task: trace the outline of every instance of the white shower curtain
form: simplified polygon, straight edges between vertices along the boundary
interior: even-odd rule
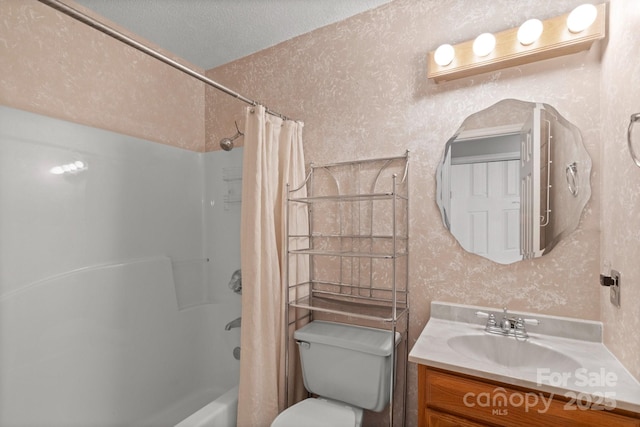
[[[305,175],[302,145],[302,123],[279,118],[266,113],[265,106],[247,107],[244,138],[241,231],[241,264],[243,280],[241,346],[242,350],[239,388],[238,427],[268,426],[284,405],[284,319],[285,299],[284,272],[286,257],[283,252],[285,233],[284,215],[287,182],[294,189],[304,182]],[[290,222],[296,233],[302,234],[308,230],[307,215],[302,209],[290,213]],[[302,267],[298,274],[308,274],[308,270]]]

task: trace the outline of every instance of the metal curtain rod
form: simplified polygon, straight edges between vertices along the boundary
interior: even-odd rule
[[[104,24],[81,12],[65,4],[58,0],[38,0],[38,1],[59,11],[73,18],[138,50],[163,62],[168,65],[181,71],[228,95],[253,106],[260,105],[256,101],[249,99],[234,91],[212,80],[190,68],[183,65],[147,46]],[[288,120],[289,118],[277,112],[271,110],[265,107],[268,114],[282,118],[284,120]]]

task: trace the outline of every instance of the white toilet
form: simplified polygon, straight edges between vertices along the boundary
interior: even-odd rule
[[[278,415],[270,427],[324,427],[358,427],[362,425],[363,409],[382,411],[389,403],[392,374],[392,359],[393,347],[390,331],[322,321],[313,321],[294,332],[294,338],[298,342],[305,388],[319,397],[306,399],[290,407]],[[399,342],[400,334],[396,333],[395,344]]]

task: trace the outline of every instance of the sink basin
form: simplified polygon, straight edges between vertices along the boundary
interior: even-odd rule
[[[489,362],[506,367],[524,369],[548,368],[552,371],[559,372],[572,372],[581,367],[579,363],[572,358],[552,348],[529,341],[521,341],[514,338],[505,336],[484,334],[480,335],[461,335],[449,338],[447,342],[450,348],[462,355],[481,361]]]

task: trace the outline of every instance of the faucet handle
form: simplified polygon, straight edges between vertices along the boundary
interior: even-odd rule
[[[528,325],[534,325],[536,326],[540,324],[540,321],[536,319],[529,319],[525,318],[525,319],[519,317],[516,321],[516,329],[520,330],[524,330],[525,328],[525,324]]]
[[[488,316],[487,327],[495,327],[496,325],[495,315],[492,313]]]
[[[477,317],[482,318],[486,318],[487,322],[486,326],[488,327],[492,327],[496,325],[495,315],[493,313],[489,313],[481,311],[478,311],[475,313]]]

